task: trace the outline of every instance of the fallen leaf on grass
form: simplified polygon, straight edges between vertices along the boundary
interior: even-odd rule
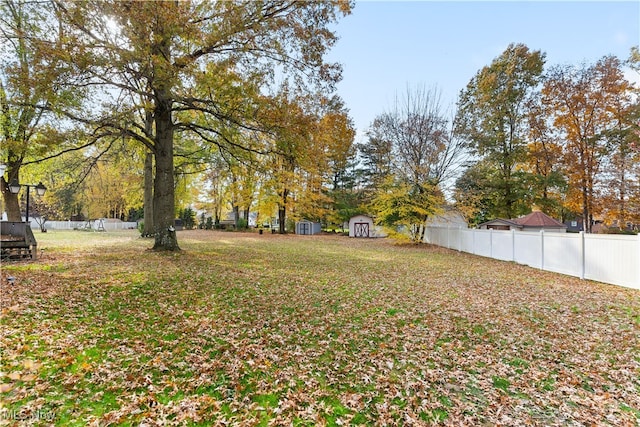
[[[30,382],[35,380],[37,377],[37,375],[33,374],[28,374],[21,377],[22,381],[26,382]]]
[[[30,359],[28,359],[23,361],[23,367],[27,369],[32,371],[36,371],[42,366],[41,363],[38,363]]]
[[[0,384],[0,393],[6,393],[10,391],[14,388],[14,384],[12,383],[4,383]]]

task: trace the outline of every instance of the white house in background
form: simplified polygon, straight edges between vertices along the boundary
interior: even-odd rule
[[[443,212],[437,215],[432,216],[427,219],[426,225],[430,227],[447,227],[464,228],[468,228],[468,223],[465,216],[459,211],[455,209],[451,208],[445,208]]]
[[[348,226],[349,232],[349,237],[368,238],[387,237],[386,233],[383,232],[381,227],[375,225],[373,218],[367,215],[357,215],[350,218]]]

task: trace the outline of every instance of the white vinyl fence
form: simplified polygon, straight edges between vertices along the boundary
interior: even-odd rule
[[[133,229],[137,228],[137,222],[110,221],[97,219],[98,220],[84,221],[46,221],[44,227],[48,230],[83,230],[106,231]],[[31,219],[31,228],[34,230],[40,230],[40,225],[33,219]]]
[[[427,227],[424,242],[491,258],[514,262],[545,270],[616,285],[640,289],[640,236],[587,234],[583,233],[531,232],[486,230],[445,227]]]

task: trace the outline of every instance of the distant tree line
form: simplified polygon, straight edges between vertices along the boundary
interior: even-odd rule
[[[131,220],[144,217],[143,234],[154,236],[156,250],[179,250],[173,219],[181,216],[191,225],[210,229],[231,218],[238,227],[253,218],[260,224],[276,225],[281,233],[294,220],[305,218],[337,229],[353,215],[366,212],[390,230],[407,232],[415,241],[422,241],[425,221],[447,204],[455,204],[473,224],[497,217],[511,218],[528,212],[534,204],[558,219],[581,218],[588,232],[595,218],[613,223],[640,222],[639,122],[638,89],[625,79],[624,70],[640,68],[638,49],[625,61],[609,56],[591,64],[545,67],[545,54],[515,43],[475,75],[461,92],[454,112],[442,107],[438,89],[409,88],[370,124],[365,141],[355,144],[355,132],[347,107],[335,93],[341,67],[322,59],[336,40],[329,26],[351,10],[350,2],[301,2],[278,0],[259,2],[191,2],[47,1],[35,3],[7,0],[0,5],[1,62],[0,69],[0,160],[9,168],[0,181],[4,207],[10,219],[19,219],[25,201],[7,191],[9,181],[44,182],[50,191],[31,206],[51,219],[114,217]]]

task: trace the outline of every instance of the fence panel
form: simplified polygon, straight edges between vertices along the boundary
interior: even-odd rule
[[[518,263],[541,269],[542,264],[542,260],[541,256],[542,252],[542,243],[540,233],[522,232],[514,232],[514,243],[515,251],[514,261]]]
[[[603,282],[621,285],[640,289],[640,238],[635,236],[590,235],[585,235],[585,278]]]
[[[460,239],[460,250],[466,252],[470,253],[474,253],[474,238],[475,234],[473,229],[460,229],[457,231],[461,234]]]
[[[439,246],[446,247],[447,245],[447,238],[446,240],[448,230],[445,228],[440,228],[438,229],[437,229],[434,236],[435,241],[434,245],[435,244]]]
[[[440,229],[441,228],[437,228],[427,227],[425,233],[425,243],[427,243],[440,246],[437,240],[436,236]]]
[[[478,255],[487,257],[491,257],[492,251],[492,240],[491,238],[492,230],[475,230],[474,237],[474,242],[473,253]]]
[[[493,229],[491,235],[492,241],[491,243],[492,247],[492,258],[507,261],[513,261],[513,232],[497,232]]]
[[[425,239],[428,243],[452,248],[482,256],[511,261],[550,271],[622,286],[640,289],[640,236],[601,235],[546,232],[523,232],[467,229],[439,227],[428,227]]]
[[[582,242],[583,234],[561,233],[548,232],[544,234],[544,259],[543,264],[545,270],[556,272],[579,277],[583,276],[582,267],[583,263]]]

